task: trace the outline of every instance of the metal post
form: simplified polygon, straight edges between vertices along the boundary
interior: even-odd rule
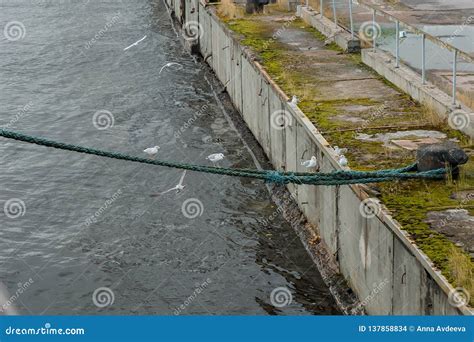
[[[377,36],[376,31],[376,11],[377,10],[373,9],[372,21],[373,35],[373,52],[377,51],[376,50],[376,40]]]
[[[323,16],[323,11],[324,13],[323,4],[323,0],[320,0],[320,14],[322,18]]]
[[[457,50],[454,50],[453,55],[453,70],[452,81],[453,85],[452,92],[452,104],[455,105],[456,105],[456,92],[457,92],[456,88],[457,78],[456,80],[457,64]]]
[[[399,66],[400,56],[400,24],[398,20],[396,22],[396,68],[400,67]]]
[[[335,0],[332,0],[333,14],[334,20],[334,22],[337,26],[337,18],[336,9]]]
[[[354,28],[353,23],[352,6],[352,0],[349,0],[349,11],[350,23],[351,39],[352,40],[354,40]]]
[[[425,34],[422,34],[422,83],[423,85],[426,84],[426,76],[425,53],[425,45],[426,43]]]

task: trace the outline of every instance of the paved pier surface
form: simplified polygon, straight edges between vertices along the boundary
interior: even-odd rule
[[[405,19],[410,23],[416,24],[449,25],[460,25],[470,16],[474,15],[474,2],[471,0],[374,0],[373,3],[379,5],[385,10],[393,14],[397,14],[401,19]]]

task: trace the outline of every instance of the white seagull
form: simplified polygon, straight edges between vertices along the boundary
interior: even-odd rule
[[[348,161],[346,157],[344,155],[340,155],[339,158],[338,162],[339,162],[340,165],[344,167],[348,165]]]
[[[299,100],[296,95],[293,95],[291,100],[289,102],[290,106],[296,107],[299,101]]]
[[[182,65],[178,63],[174,62],[169,62],[166,64],[160,69],[159,74],[161,74],[161,73],[164,69],[175,65],[181,67],[182,67]]]
[[[145,150],[142,151],[147,154],[151,157],[153,157],[159,152],[157,151],[161,148],[158,146],[153,146],[155,147],[150,147],[145,149]]]
[[[301,165],[307,168],[312,168],[317,166],[317,160],[315,156],[312,156],[310,160],[303,161],[302,160]]]
[[[174,187],[162,192],[158,194],[153,194],[149,196],[154,197],[159,196],[172,191],[176,189],[176,193],[178,193],[185,188],[185,185],[183,185],[184,178],[186,174],[186,170],[184,170],[181,176],[178,184]]]
[[[348,149],[346,148],[339,148],[338,146],[334,146],[334,150],[337,156],[340,156],[346,153],[347,153]]]
[[[146,34],[145,36],[140,39],[132,44],[125,48],[124,49],[125,52],[127,50],[134,46],[137,46],[138,44],[139,43],[148,37],[147,36]]]
[[[207,159],[214,163],[224,159],[224,154],[222,153],[216,153],[212,154],[205,158]]]

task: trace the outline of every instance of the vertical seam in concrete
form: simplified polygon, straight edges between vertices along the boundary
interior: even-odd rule
[[[339,262],[340,258],[339,259],[340,249],[340,236],[339,238],[340,230],[340,224],[339,207],[340,189],[340,185],[336,185],[335,192],[336,196],[335,197],[335,206],[336,226],[336,237],[335,235],[336,241],[336,254],[335,252],[336,261]]]
[[[392,292],[391,299],[391,312],[392,316],[394,313],[394,311],[395,289],[395,245],[396,239],[392,236],[392,269],[391,290],[391,294]],[[403,313],[398,313],[401,314]]]

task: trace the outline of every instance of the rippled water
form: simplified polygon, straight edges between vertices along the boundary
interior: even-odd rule
[[[181,176],[181,171],[100,158],[24,144],[0,138],[0,205],[10,210],[1,211],[0,255],[3,296],[12,303],[5,311],[23,314],[249,314],[332,314],[338,312],[317,270],[292,228],[278,213],[265,185],[258,181],[188,172],[184,179],[185,189],[178,194],[173,191],[160,196],[153,195],[175,186]],[[159,158],[206,165],[205,156],[221,151],[227,157],[219,165],[229,167],[255,167],[252,156],[227,118],[212,89],[218,86],[210,72],[186,52],[172,27],[163,3],[146,0],[122,1],[37,1],[2,1],[0,13],[0,25],[16,24],[20,35],[14,36],[14,30],[0,36],[0,125],[19,131],[67,142],[142,156],[144,147],[160,145]],[[269,296],[276,287],[286,287],[293,298],[292,303],[282,308],[273,307]],[[111,290],[96,298],[99,305],[111,304],[101,309],[94,304],[93,292],[102,286]],[[253,140],[246,138],[248,145],[258,157],[261,151]],[[196,205],[183,214],[183,204],[190,201]],[[123,49],[147,35],[145,39],[129,50]],[[160,70],[168,62],[180,63]],[[106,115],[94,123],[94,115]],[[232,117],[232,107],[225,107]],[[268,166],[259,156],[259,163]]]

